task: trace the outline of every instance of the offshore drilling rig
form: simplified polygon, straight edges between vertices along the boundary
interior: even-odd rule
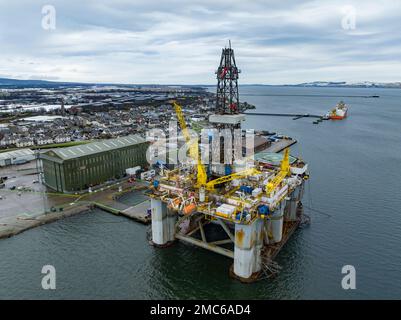
[[[215,114],[210,115],[209,122],[216,130],[208,138],[216,142],[211,149],[200,148],[199,140],[191,137],[180,105],[173,101],[172,106],[175,110],[182,134],[188,146],[189,156],[194,160],[189,164],[178,164],[173,170],[163,170],[160,177],[154,180],[147,193],[151,198],[152,224],[152,243],[159,247],[167,246],[178,240],[203,248],[228,257],[235,260],[230,269],[230,276],[244,282],[250,282],[276,273],[280,268],[273,260],[280,250],[304,219],[301,200],[303,196],[304,185],[309,176],[306,163],[289,155],[289,148],[285,149],[281,162],[276,165],[267,165],[250,157],[245,157],[242,162],[236,161],[234,138],[229,140],[230,146],[224,145],[219,132],[228,130],[231,135],[235,135],[235,130],[241,129],[241,122],[245,120],[245,115],[241,114],[238,90],[238,76],[240,72],[236,65],[232,44],[227,48],[223,48],[220,63],[216,73],[218,83],[217,88]],[[214,152],[218,159],[225,158],[221,163],[206,164],[201,161]]]

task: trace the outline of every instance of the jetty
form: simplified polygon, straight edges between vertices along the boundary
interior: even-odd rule
[[[292,117],[294,121],[295,120],[302,118],[318,118],[322,119],[325,118],[321,115],[310,114],[306,113],[305,114],[301,114],[293,113],[295,114],[289,113],[262,113],[250,112],[246,112],[245,115],[262,116],[269,116],[288,117]]]

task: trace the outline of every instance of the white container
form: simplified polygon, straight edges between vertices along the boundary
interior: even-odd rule
[[[227,217],[231,217],[232,215],[235,211],[236,207],[232,205],[226,204],[224,204],[220,206],[216,209],[216,214],[220,216]]]
[[[240,204],[240,202],[234,199],[230,198],[229,198],[225,200],[229,203],[228,204],[236,206],[239,206]]]
[[[201,202],[205,202],[205,190],[202,186],[202,188],[200,188],[199,193],[199,201]]]
[[[262,193],[262,188],[255,188],[252,192],[252,196],[255,197],[256,197],[260,194]]]
[[[131,168],[127,168],[125,171],[127,175],[134,175],[142,168],[139,166],[138,166]]]
[[[151,178],[155,176],[155,170],[154,169],[144,172],[142,172],[140,176],[141,180],[145,180],[149,178]]]

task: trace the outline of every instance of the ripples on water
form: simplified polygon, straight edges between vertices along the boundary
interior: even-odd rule
[[[135,298],[140,299],[155,298],[228,298],[287,299],[310,298],[314,299],[337,298],[399,298],[401,294],[401,212],[400,174],[401,140],[399,132],[401,90],[383,89],[341,89],[242,87],[243,100],[256,105],[259,112],[306,113],[325,113],[343,97],[350,108],[348,120],[313,125],[311,119],[301,119],[294,121],[289,118],[249,117],[243,127],[275,131],[292,136],[300,142],[291,149],[293,154],[300,155],[309,162],[311,174],[310,191],[305,194],[304,203],[331,215],[331,218],[312,212],[306,212],[312,216],[312,226],[298,231],[277,259],[284,270],[274,279],[245,286],[229,278],[228,269],[232,260],[200,249],[181,244],[165,249],[156,249],[146,243],[146,226],[99,211],[73,217],[31,230],[12,238],[0,241],[0,298]],[[341,289],[341,267],[346,264],[355,265],[357,272],[357,291],[345,291]],[[45,291],[41,289],[41,269],[44,264],[53,264],[57,271],[57,291]],[[363,96],[379,94],[379,100],[352,96]],[[289,93],[297,96],[282,96]],[[310,96],[318,94],[326,97]]]

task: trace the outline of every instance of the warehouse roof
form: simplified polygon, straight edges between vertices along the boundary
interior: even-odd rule
[[[30,149],[21,149],[13,151],[12,151],[0,153],[0,161],[3,160],[16,158],[17,157],[31,156],[35,153]]]
[[[117,149],[146,142],[143,138],[137,135],[130,135],[128,136],[122,137],[114,139],[102,140],[81,145],[63,148],[53,149],[45,153],[46,154],[52,156],[57,156],[63,160],[67,160],[81,157],[89,155]]]

